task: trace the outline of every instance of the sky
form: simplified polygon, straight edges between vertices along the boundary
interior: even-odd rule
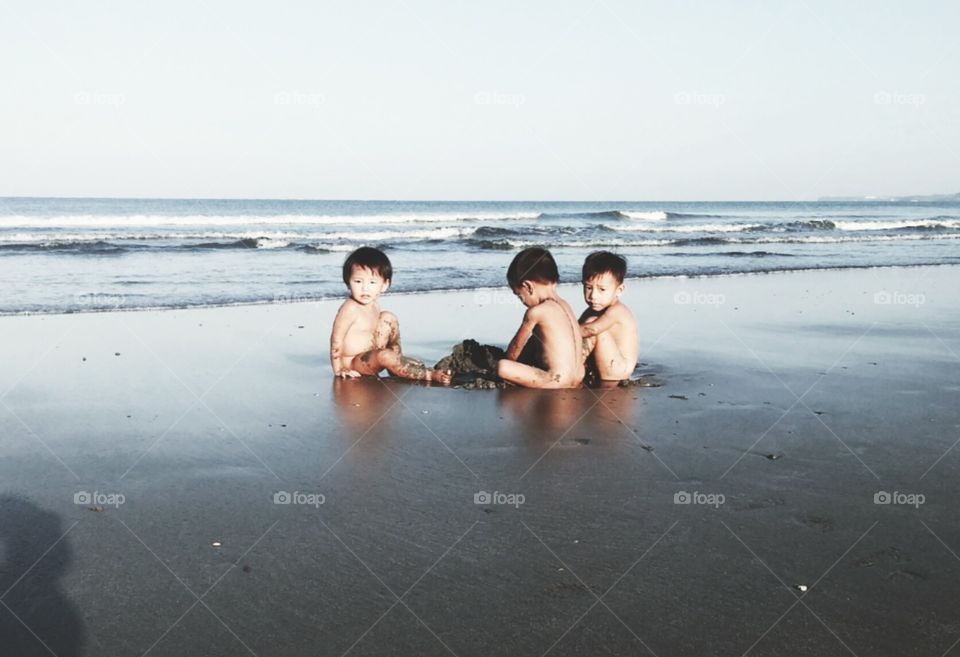
[[[515,200],[799,200],[831,195],[903,195],[960,192],[960,39],[960,3],[916,1],[639,1],[634,0],[524,1],[410,0],[254,3],[199,0],[162,2],[5,0],[0,11],[0,196]]]

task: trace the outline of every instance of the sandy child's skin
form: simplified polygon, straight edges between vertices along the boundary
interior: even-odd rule
[[[537,388],[571,388],[580,386],[584,376],[584,367],[581,355],[581,343],[580,330],[571,306],[557,294],[556,284],[524,280],[516,294],[527,308],[522,324],[507,349],[505,359],[498,361],[498,375],[505,380],[523,386]],[[542,354],[547,370],[516,362],[525,345],[532,338],[542,343]]]
[[[450,373],[437,371],[427,367],[420,361],[404,356],[401,349],[398,317],[392,313],[379,311],[378,297],[389,288],[389,280],[384,280],[378,273],[366,268],[355,266],[350,277],[349,284],[351,295],[340,307],[333,325],[330,348],[331,366],[336,377],[349,378],[377,374],[384,369],[401,378],[450,383]]]
[[[583,337],[583,355],[585,359],[591,357],[601,380],[614,381],[628,379],[636,366],[639,349],[639,343],[637,323],[631,311],[619,300],[624,288],[611,273],[605,272],[584,282],[584,298],[589,306],[580,317],[580,330]]]

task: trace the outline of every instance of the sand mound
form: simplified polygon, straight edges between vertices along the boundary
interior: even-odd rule
[[[506,382],[500,380],[496,373],[497,361],[504,357],[504,350],[498,347],[490,345],[482,345],[473,339],[468,339],[453,347],[451,354],[443,358],[435,365],[433,369],[450,370],[453,374],[453,386],[471,389],[489,389],[508,386]]]

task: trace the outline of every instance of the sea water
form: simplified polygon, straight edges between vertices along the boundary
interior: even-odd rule
[[[628,258],[628,277],[690,276],[785,270],[959,263],[960,255],[960,202],[465,202],[1,198],[0,203],[0,314],[175,307],[307,300],[343,296],[342,263],[348,252],[364,244],[382,248],[394,265],[393,293],[505,286],[505,272],[514,253],[527,246],[542,245],[554,252],[564,282],[578,282],[583,258],[593,250],[611,250]]]

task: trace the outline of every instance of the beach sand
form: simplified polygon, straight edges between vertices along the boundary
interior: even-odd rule
[[[441,655],[943,655],[960,641],[955,589],[960,577],[960,516],[955,512],[960,432],[960,268],[945,266],[629,281],[625,300],[640,320],[642,372],[661,387],[558,391],[444,389],[392,380],[333,381],[327,356],[330,325],[339,301],[230,308],[0,318],[0,644],[4,655],[174,656]],[[382,306],[399,314],[405,352],[433,363],[464,338],[505,346],[522,317],[522,306],[504,289],[383,297]],[[576,310],[582,307],[578,286],[561,288]]]

